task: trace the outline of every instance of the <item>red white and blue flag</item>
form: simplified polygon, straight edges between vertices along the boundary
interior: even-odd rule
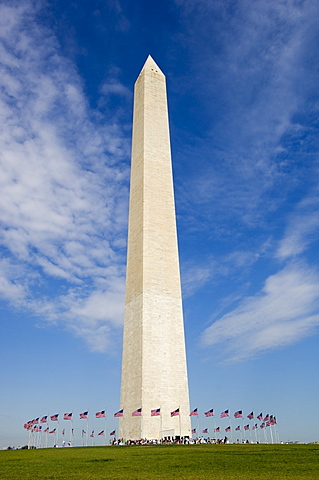
[[[140,408],[132,412],[132,416],[141,416],[142,414],[142,408]]]
[[[114,431],[110,432],[110,436],[112,436],[116,435],[116,430],[112,430]]]
[[[192,429],[192,434],[195,434],[196,432],[196,428]]]
[[[231,427],[229,426],[224,430],[227,432],[231,431]]]
[[[198,415],[198,410],[196,407],[192,412],[191,410],[190,416],[197,415]]]
[[[214,432],[220,432],[220,427],[216,427],[215,429],[214,427]]]
[[[105,416],[105,411],[101,411],[99,412],[98,412],[95,414],[96,418],[104,418]]]
[[[269,414],[267,414],[264,418],[263,420],[266,422],[267,421],[269,421]]]
[[[114,417],[123,417],[123,409],[120,410],[114,414]]]
[[[48,427],[42,432],[47,433],[49,432],[49,428]]]
[[[65,433],[65,429],[63,429],[61,433],[62,433],[63,436]]]
[[[220,414],[220,418],[229,417],[229,410],[226,410]]]
[[[208,433],[208,428],[206,428],[201,432],[204,433]]]
[[[102,430],[102,431],[97,434],[99,435],[104,435],[104,430]]]
[[[237,426],[235,430],[238,431],[240,430],[240,426],[238,426],[238,428]]]
[[[56,432],[56,428],[55,428],[52,430],[48,432],[51,434]]]
[[[249,428],[250,428],[248,424],[244,426],[244,430],[249,430]]]
[[[257,419],[261,421],[263,418],[263,416],[261,412],[257,417]]]
[[[94,437],[94,429],[90,435],[90,437]]]
[[[261,429],[265,428],[265,423],[263,422],[260,426]]]
[[[59,414],[55,414],[55,415],[50,416],[50,420],[53,421],[58,421]]]
[[[40,423],[46,423],[47,421],[47,416],[43,416],[40,421]]]
[[[203,414],[207,417],[215,416],[214,415],[214,409],[211,409]]]
[[[177,409],[171,412],[171,417],[176,416],[177,416],[181,413],[180,412],[178,407]]]
[[[82,419],[87,419],[88,417],[88,411],[84,412],[79,414],[81,420]]]
[[[237,418],[241,418],[243,417],[243,413],[241,409],[240,411],[235,412],[234,417]]]
[[[160,416],[160,408],[156,408],[158,409],[152,409],[151,412],[151,416]]]
[[[251,419],[250,420],[254,419],[254,414],[252,411],[248,416],[247,414],[247,418]]]
[[[63,417],[64,420],[72,420],[72,413],[65,413]]]
[[[258,428],[257,422],[252,428],[252,430],[254,430]]]

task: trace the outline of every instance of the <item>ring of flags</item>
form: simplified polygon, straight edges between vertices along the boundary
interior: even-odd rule
[[[25,423],[24,428],[32,432],[40,433],[57,434],[57,429],[55,428],[50,430],[48,426],[43,430],[41,423],[48,423],[49,420],[53,422],[59,421],[59,414],[55,414],[50,416],[47,415],[39,417]],[[265,416],[261,413],[256,417],[261,423],[252,425],[247,424],[242,426],[244,431],[260,429],[277,425],[276,417],[267,413]],[[149,413],[152,417],[162,415],[161,408],[154,408],[156,409],[151,409]],[[131,413],[132,417],[142,417],[142,408],[138,408]],[[244,419],[244,415],[242,410],[238,410],[233,415],[235,419]],[[106,414],[105,409],[95,413],[95,418],[106,418]],[[230,418],[230,412],[228,408],[220,413],[220,418]],[[63,413],[63,420],[73,420],[73,412]],[[214,409],[209,410],[204,412],[205,417],[215,417]],[[85,411],[79,414],[79,419],[88,419],[89,415],[89,411]],[[180,415],[180,409],[179,407],[169,413],[171,417],[178,416]],[[114,417],[124,417],[124,408],[114,413]],[[198,416],[198,408],[194,408],[189,414],[189,416]],[[256,419],[253,411],[246,416],[249,420]],[[213,430],[215,434],[221,432],[220,426],[215,426]],[[105,435],[105,430],[101,430],[97,435],[100,436]],[[225,428],[225,432],[229,432],[232,430],[230,425]],[[112,436],[116,435],[116,430],[112,430],[109,435]],[[204,428],[201,433],[208,433],[210,429]],[[197,433],[196,427],[191,430],[192,435]],[[237,431],[241,431],[240,424],[233,430]],[[94,429],[89,436],[94,438]],[[82,436],[87,433],[82,429]],[[65,429],[60,433],[65,434]]]

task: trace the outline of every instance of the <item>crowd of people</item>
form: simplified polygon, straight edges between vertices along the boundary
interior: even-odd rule
[[[184,444],[182,445],[197,444],[225,444],[229,443],[228,437],[226,435],[224,439],[220,439],[199,437],[192,439],[194,438],[184,437],[164,437],[163,439],[157,440],[140,439],[138,440],[128,440],[121,438],[117,439],[115,437],[110,444],[115,446],[122,445],[178,445]]]

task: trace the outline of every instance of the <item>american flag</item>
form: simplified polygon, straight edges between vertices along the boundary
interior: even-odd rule
[[[266,422],[267,421],[269,421],[269,414],[267,414],[264,418],[263,420]]]
[[[196,432],[196,428],[192,429],[192,434],[195,434]]]
[[[40,421],[40,423],[46,423],[47,421],[47,416],[43,416]]]
[[[260,426],[261,429],[265,428],[265,423],[263,422]]]
[[[49,432],[49,428],[48,427],[42,432],[46,433]]]
[[[132,412],[132,416],[141,416],[142,414],[142,408],[140,408]]]
[[[252,428],[254,430],[258,428],[257,422]]]
[[[207,417],[214,416],[214,409],[211,409],[203,414]]]
[[[104,430],[102,430],[102,431],[97,434],[99,435],[104,435]]]
[[[220,427],[216,427],[218,428],[214,428],[214,432],[220,432]]]
[[[241,418],[243,417],[243,413],[241,409],[240,411],[235,412],[234,417],[237,418]]]
[[[48,432],[51,434],[56,432],[56,428],[55,428],[52,430]]]
[[[160,408],[155,409],[151,410],[151,416],[160,416]]]
[[[178,416],[180,414],[179,409],[178,407],[177,409],[171,412],[171,417],[176,416]]]
[[[105,416],[105,411],[101,411],[99,412],[98,412],[95,414],[96,418],[104,418]]]
[[[94,429],[90,435],[90,437],[94,437]]]
[[[123,409],[120,410],[114,414],[114,417],[123,417]]]
[[[55,414],[55,415],[50,416],[50,420],[53,421],[58,421],[59,414]]]
[[[244,426],[244,430],[249,430],[249,425],[248,424]]]
[[[229,426],[224,430],[227,432],[231,431],[231,427]]]
[[[110,436],[116,435],[116,430],[112,430],[114,431],[110,432]]]
[[[263,416],[261,412],[257,417],[257,419],[261,421],[263,418]]]
[[[72,413],[65,413],[63,417],[64,420],[72,420]]]
[[[65,429],[63,429],[61,433],[62,433],[63,436],[65,433]]]
[[[88,417],[88,411],[81,413],[80,414],[80,419],[87,419]]]
[[[192,412],[191,410],[190,416],[197,415],[198,415],[198,410],[196,407]]]
[[[208,433],[208,428],[204,428],[206,429],[202,430],[202,433]]]
[[[86,435],[86,430],[85,432],[82,428],[82,437],[85,433]]]
[[[229,410],[226,410],[220,414],[220,418],[229,417]]]
[[[247,414],[247,418],[251,419],[250,420],[254,419],[254,414],[252,411],[248,416]]]
[[[240,426],[238,426],[238,428],[237,426],[235,430],[238,431],[240,430]]]

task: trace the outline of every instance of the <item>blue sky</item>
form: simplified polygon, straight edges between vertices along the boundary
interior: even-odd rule
[[[25,444],[28,439],[22,423],[39,416],[74,411],[77,442],[81,443],[79,413],[89,410],[91,431],[104,428],[103,420],[93,418],[96,411],[107,409],[107,434],[118,425],[112,414],[120,408],[119,401],[128,204],[133,85],[149,53],[167,76],[176,205],[183,292],[191,406],[200,410],[200,428],[213,428],[201,413],[213,407],[222,431],[228,421],[217,417],[224,410],[275,414],[281,440],[319,441],[316,415],[319,391],[316,369],[318,362],[319,288],[318,235],[319,231],[318,130],[319,36],[318,1],[178,0],[32,1],[2,1],[0,7],[1,128],[0,135],[0,212],[1,418],[0,447]]]

